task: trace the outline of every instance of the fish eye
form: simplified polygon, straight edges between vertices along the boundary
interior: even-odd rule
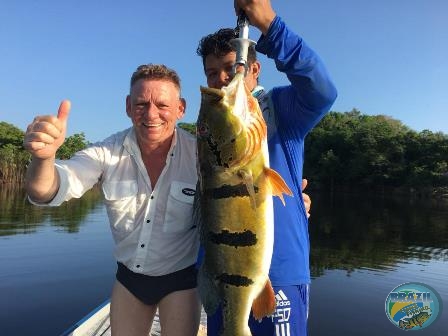
[[[197,134],[201,136],[207,136],[209,132],[208,127],[206,125],[202,124],[197,127]]]

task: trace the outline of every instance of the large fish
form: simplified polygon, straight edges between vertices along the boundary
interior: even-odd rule
[[[427,312],[424,311],[414,315],[410,318],[406,319],[403,319],[399,321],[399,327],[403,329],[411,329],[418,326],[420,327],[432,316]]]
[[[284,204],[283,193],[293,195],[280,175],[269,167],[269,161],[266,136],[266,125],[257,101],[251,94],[244,83],[243,74],[237,73],[229,85],[221,90],[201,87],[202,100],[197,123],[197,136],[199,181],[196,204],[204,256],[198,278],[198,288],[206,314],[213,314],[221,303],[223,323],[221,335],[236,336],[251,335],[247,322],[251,310],[256,319],[271,315],[275,310],[275,296],[268,277],[273,247],[273,212],[272,195],[279,196]]]

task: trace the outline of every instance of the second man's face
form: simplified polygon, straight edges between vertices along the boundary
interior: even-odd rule
[[[208,87],[212,88],[221,89],[223,86],[227,86],[234,77],[234,65],[236,61],[236,52],[230,52],[223,56],[217,57],[211,54],[206,56],[205,61],[205,73]],[[258,64],[252,64],[249,69],[245,78],[245,82],[248,88],[252,91],[257,84],[257,79],[259,71],[259,63],[255,62]]]
[[[207,81],[207,85],[211,88],[221,89],[224,86],[228,85],[232,79],[234,75],[233,70],[233,66],[236,60],[236,52],[232,52],[220,57],[211,54],[205,57],[205,73]]]

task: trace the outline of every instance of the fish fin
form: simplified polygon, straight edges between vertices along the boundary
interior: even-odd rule
[[[193,205],[193,211],[192,215],[193,219],[193,226],[195,226],[199,232],[200,236],[200,240],[202,244],[204,244],[204,240],[202,234],[202,226],[201,205],[201,195],[200,182],[198,181],[196,185],[196,191],[194,196]]]
[[[265,168],[264,172],[268,180],[272,190],[272,195],[277,196],[281,199],[283,205],[285,205],[285,201],[283,197],[283,193],[292,197],[293,195],[292,191],[291,191],[286,183],[279,173],[274,170],[270,168]]]
[[[275,294],[269,279],[268,278],[264,287],[252,304],[252,311],[253,315],[256,320],[261,321],[262,318],[266,316],[266,317],[271,315],[275,312],[276,306]]]
[[[256,195],[254,185],[253,177],[251,173],[246,170],[242,169],[238,171],[239,176],[242,178],[243,182],[246,187],[249,194],[251,206],[255,210],[257,206],[256,201]]]
[[[197,286],[203,307],[207,315],[213,315],[216,311],[219,305],[219,301],[218,290],[213,281],[206,271],[204,267],[204,263],[202,263],[199,269],[198,275],[197,280],[198,278],[198,284]]]

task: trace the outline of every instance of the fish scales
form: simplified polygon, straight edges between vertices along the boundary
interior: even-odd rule
[[[275,309],[275,298],[268,276],[273,246],[273,214],[272,195],[292,194],[280,175],[270,169],[266,137],[266,126],[256,99],[252,97],[245,85],[242,74],[237,74],[228,86],[220,90],[201,87],[202,99],[197,125],[199,181],[197,203],[200,221],[201,242],[204,249],[204,259],[198,277],[200,295],[206,314],[213,314],[221,303],[223,318],[222,335],[251,335],[247,322],[252,307],[254,316],[259,319],[273,313]]]

